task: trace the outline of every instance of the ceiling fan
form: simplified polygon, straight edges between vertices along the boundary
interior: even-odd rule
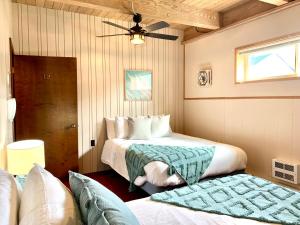
[[[108,37],[126,35],[130,36],[130,39],[131,43],[136,45],[143,44],[145,40],[145,36],[148,37],[174,41],[178,39],[178,36],[164,34],[156,33],[152,33],[152,31],[154,31],[168,27],[169,27],[169,24],[163,21],[158,22],[150,25],[143,28],[139,24],[142,20],[142,15],[136,12],[133,16],[133,21],[136,23],[134,27],[128,28],[122,26],[108,21],[101,21],[104,23],[124,30],[128,31],[128,33],[118,34],[108,35],[96,36],[99,37]]]

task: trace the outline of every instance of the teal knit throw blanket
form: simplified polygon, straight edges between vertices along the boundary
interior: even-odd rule
[[[239,218],[251,219],[264,222],[284,224],[300,224],[300,193],[296,191],[280,186],[260,178],[243,174],[241,175],[230,176],[202,182],[189,186],[152,195],[151,199],[155,201],[163,202],[189,208],[195,210],[227,215]]]
[[[145,176],[144,166],[153,161],[161,161],[165,163],[169,166],[169,175],[172,175],[176,172],[190,185],[198,182],[200,178],[208,167],[209,166],[214,154],[215,148],[214,146],[185,147],[181,146],[164,146],[160,145],[138,144],[132,144],[126,152],[125,158],[129,176],[130,180],[130,185],[129,190],[131,191],[135,189],[133,183],[138,176]]]

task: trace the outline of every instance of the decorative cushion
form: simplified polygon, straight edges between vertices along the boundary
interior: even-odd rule
[[[107,118],[105,118],[106,124],[107,135],[108,139],[112,139],[116,138],[115,127],[115,119]]]
[[[126,117],[115,117],[115,128],[116,138],[120,138],[124,139],[128,138],[129,134],[128,125],[128,118]]]
[[[170,115],[161,115],[157,116],[153,116],[151,117],[152,119],[151,131],[152,137],[162,137],[169,136],[172,131],[171,132],[170,123]]]
[[[25,184],[22,195],[21,203],[19,215],[20,221],[20,225],[70,225],[68,224],[81,225],[82,223],[80,217],[80,213],[74,200],[72,194],[59,180],[50,173],[41,167],[36,164],[31,170],[27,176]]]
[[[128,119],[129,131],[129,137],[130,139],[139,140],[146,140],[151,138],[151,121],[152,121],[150,117],[139,117],[133,118],[129,117]]]
[[[77,201],[80,206],[83,221],[88,225],[138,225],[139,223],[134,215],[122,200],[109,190],[99,183],[92,179],[83,175],[69,171],[69,180],[71,189]]]
[[[3,170],[0,170],[0,225],[17,225],[18,223],[18,211],[20,202],[18,189],[14,177],[7,172]]]

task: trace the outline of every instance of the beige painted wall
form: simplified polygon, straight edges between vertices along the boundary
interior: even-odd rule
[[[209,36],[185,45],[185,75],[187,79],[185,81],[186,86],[185,91],[185,96],[191,98],[196,97],[253,96],[279,96],[300,95],[300,80],[273,82],[238,84],[234,84],[234,64],[235,48],[246,45],[274,38],[293,33],[300,32],[299,20],[300,10],[300,6],[296,6],[256,20]],[[197,81],[197,74],[201,68],[210,64],[213,71],[213,86],[209,88],[199,88]]]
[[[11,0],[0,0],[0,25],[1,29],[0,36],[0,168],[5,168],[5,147],[7,143],[11,141],[11,125],[8,121],[7,116],[7,100],[10,96],[9,80],[10,64],[9,42],[9,38],[11,35]]]
[[[205,100],[184,100],[184,127],[185,133],[239,146],[245,150],[248,156],[248,171],[260,176],[271,179],[271,158],[280,158],[300,161],[300,99],[241,99]],[[286,96],[295,95],[300,96],[300,80],[278,81],[242,84],[234,84],[234,49],[240,46],[300,31],[299,21],[300,7],[297,6],[218,33],[203,38],[186,45],[185,50],[185,97],[192,98],[204,97],[277,96]],[[197,84],[197,73],[202,66],[210,63],[213,73],[213,86],[201,89]]]
[[[145,45],[134,47],[129,41],[128,37],[119,37],[96,39],[95,35],[122,33],[122,30],[111,27],[102,23],[102,18],[80,14],[46,9],[13,3],[13,43],[17,54],[49,56],[70,56],[77,57],[78,69],[78,108],[79,130],[79,150],[80,168],[82,172],[91,172],[106,169],[104,165],[100,163],[100,159],[103,143],[106,136],[105,131],[104,116],[113,117],[117,115],[142,115],[166,113],[171,113],[173,131],[182,131],[183,105],[183,47],[180,41],[171,42],[155,39],[147,39]],[[133,102],[124,101],[123,89],[124,83],[124,69],[139,69],[152,70],[154,82],[153,89],[153,101]],[[182,36],[182,32],[174,29],[164,29],[164,33]],[[97,139],[97,145],[94,149],[90,147],[90,139]],[[127,22],[109,20],[127,27],[131,25]]]

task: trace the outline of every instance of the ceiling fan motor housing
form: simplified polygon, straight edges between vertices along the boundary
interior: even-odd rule
[[[142,34],[146,31],[138,24],[142,21],[142,15],[138,13],[133,15],[133,21],[137,24],[130,29],[131,31],[135,31],[132,33],[137,33]]]
[[[136,23],[140,23],[142,20],[142,15],[138,13],[137,13],[133,15],[133,21]]]

